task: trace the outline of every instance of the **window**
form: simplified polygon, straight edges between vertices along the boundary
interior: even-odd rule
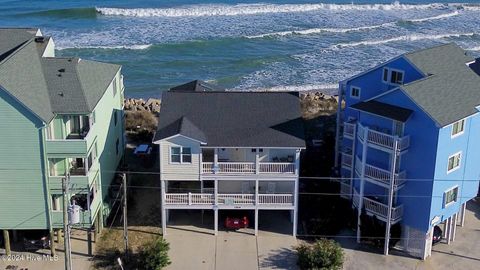
[[[116,144],[116,155],[120,154],[119,153],[119,140],[117,137]]]
[[[360,88],[358,87],[353,87],[352,85],[350,95],[353,98],[359,98],[360,96]]]
[[[115,96],[117,92],[117,87],[116,82],[117,78],[115,77],[112,83],[113,89],[113,95]]]
[[[256,148],[252,148],[251,151],[251,152],[256,153]],[[263,148],[259,148],[259,153],[262,153],[263,152]]]
[[[91,118],[91,125],[93,126],[95,124],[96,120],[96,115],[95,111],[93,112],[92,112],[91,116],[90,120]]]
[[[403,84],[404,78],[404,73],[403,71],[395,70],[387,68],[384,68],[383,73],[383,79],[382,77],[383,82],[387,83],[396,84]]]
[[[184,147],[182,150],[182,164],[183,162],[187,163],[191,163],[192,159],[191,152],[191,148],[187,147]]]
[[[444,207],[446,207],[451,204],[457,201],[458,190],[458,186],[457,186],[447,190],[444,194]]]
[[[171,156],[170,161],[173,163],[191,163],[192,161],[191,147],[171,147],[171,151],[170,156]]]
[[[460,135],[464,132],[465,123],[465,119],[462,119],[462,120],[455,122],[452,127],[452,131],[451,136],[454,137]]]
[[[61,211],[60,204],[60,197],[62,196],[58,195],[51,195],[51,207],[52,211]]]
[[[117,115],[117,111],[114,111],[114,125],[117,126],[117,119],[118,121],[117,117],[118,119]]]
[[[461,156],[461,152],[458,153],[453,155],[449,157],[448,162],[448,168],[447,173],[451,172],[459,168],[460,166]]]

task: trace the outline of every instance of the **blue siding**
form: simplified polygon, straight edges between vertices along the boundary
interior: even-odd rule
[[[348,81],[347,86],[345,90],[345,94],[347,107],[352,105],[360,101],[363,101],[369,99],[387,91],[396,87],[396,86],[384,83],[382,80],[383,74],[383,68],[387,67],[404,71],[404,83],[413,82],[411,81],[418,80],[424,76],[416,70],[411,64],[402,57],[399,58],[391,62],[378,67],[375,69],[361,76]],[[361,92],[360,99],[350,98],[350,87],[352,86],[361,87]]]
[[[448,218],[459,211],[461,204],[471,199],[476,196],[478,190],[480,170],[478,163],[480,160],[480,142],[475,134],[480,134],[480,115],[477,114],[466,119],[464,134],[451,138],[452,125],[447,126],[439,130],[439,145],[437,151],[435,174],[435,181],[433,186],[432,201],[430,220],[436,216],[440,216],[442,221]],[[444,192],[449,189],[456,186],[459,186],[458,194],[459,200],[455,203],[444,207]],[[458,152],[462,152],[460,167],[452,172],[447,173],[448,157]]]
[[[422,110],[402,91],[398,90],[383,96],[376,100],[412,110],[412,114],[405,124],[404,134],[410,136],[410,146],[407,152],[401,156],[400,168],[406,171],[407,182],[403,188],[399,190],[398,197],[398,202],[404,204],[404,211],[403,224],[425,231],[428,229],[432,187],[433,182],[437,144],[438,128],[427,114]]]

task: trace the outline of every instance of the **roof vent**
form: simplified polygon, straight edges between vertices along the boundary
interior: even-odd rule
[[[70,58],[66,61],[71,62],[73,60]]]
[[[64,93],[63,92],[59,92],[58,95],[62,97],[64,97]]]
[[[62,68],[58,70],[58,72],[63,73],[65,72],[65,68]]]
[[[38,43],[43,43],[45,40],[45,38],[41,36],[39,37],[35,37],[34,41]]]

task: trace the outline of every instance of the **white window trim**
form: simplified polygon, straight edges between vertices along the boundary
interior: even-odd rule
[[[169,149],[169,164],[192,164],[192,161],[188,162],[184,162],[183,159],[183,146],[170,146]],[[172,159],[172,148],[180,148],[180,162],[173,162]],[[191,154],[190,152],[191,160],[193,160],[192,147],[187,146],[184,148],[190,148]]]
[[[382,71],[382,82],[389,85],[395,85],[393,86],[403,85],[405,81],[405,71],[393,68],[388,67],[384,67]],[[391,72],[394,71],[398,73],[402,73],[402,82],[400,83],[392,83],[391,80]],[[388,70],[387,81],[384,80],[384,70]]]
[[[466,118],[459,120],[451,124],[451,137],[452,139],[457,137],[463,134],[464,134],[466,126],[465,127],[466,123]],[[457,123],[461,122],[462,120],[463,122],[463,129],[462,131],[455,134],[453,134],[454,129],[454,125]]]
[[[359,99],[361,95],[361,88],[356,86],[350,86],[350,97],[355,99]],[[358,92],[358,96],[354,96],[352,95],[353,89],[354,88],[355,88],[359,90]]]
[[[447,174],[448,174],[459,169],[461,167],[462,159],[462,151],[460,151],[454,154],[449,156],[447,160]],[[448,165],[450,158],[455,157],[453,156],[458,156],[456,155],[460,155],[459,160],[458,166],[455,167],[450,170],[448,169]]]
[[[444,191],[443,198],[443,208],[446,208],[451,205],[457,202],[458,201],[459,189],[459,185],[456,185]],[[456,187],[457,189],[457,195],[455,200],[448,203],[446,203],[446,197],[447,193],[455,189]]]

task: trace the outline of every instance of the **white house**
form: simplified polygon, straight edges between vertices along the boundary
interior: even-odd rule
[[[165,235],[169,211],[173,209],[191,209],[212,210],[214,214],[214,230],[216,235],[218,228],[218,219],[219,211],[236,209],[251,210],[255,217],[253,222],[256,235],[258,231],[258,218],[262,210],[282,210],[290,211],[293,230],[292,234],[296,236],[298,199],[298,183],[300,160],[300,151],[305,148],[298,93],[286,92],[238,92],[214,90],[205,83],[192,82],[189,90],[178,86],[163,94],[158,128],[153,142],[159,145],[160,163],[162,226]]]

